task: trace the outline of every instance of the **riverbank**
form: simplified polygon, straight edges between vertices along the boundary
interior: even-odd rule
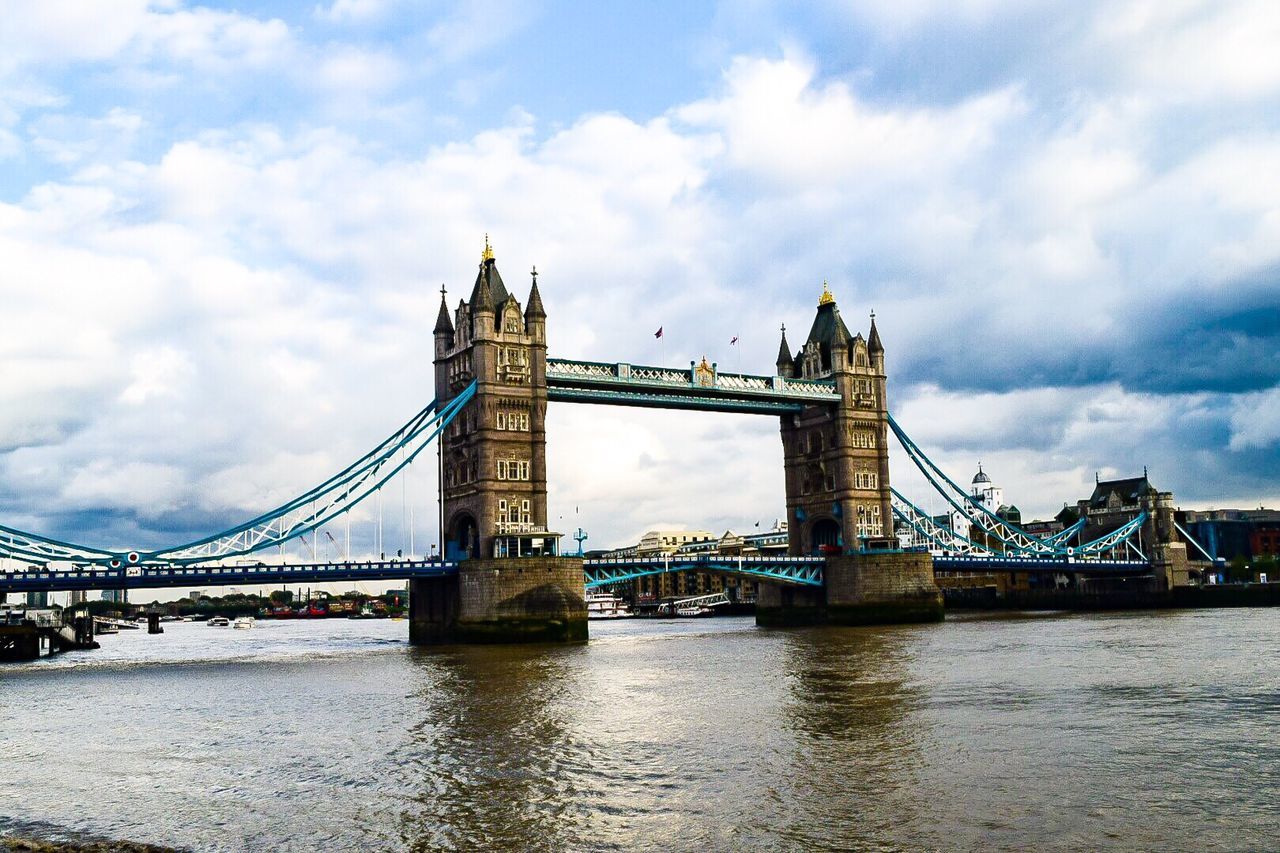
[[[1177,587],[1170,591],[1112,589],[1095,591],[1043,589],[1011,590],[998,596],[994,587],[944,589],[945,605],[948,611],[1002,610],[1064,610],[1086,612],[1105,611],[1280,607],[1280,582]]]

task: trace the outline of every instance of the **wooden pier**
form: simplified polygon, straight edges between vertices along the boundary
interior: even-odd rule
[[[61,610],[21,610],[14,608],[0,609],[0,662],[33,660],[43,656],[67,651],[99,648],[99,643],[94,640],[93,618],[86,613],[65,613]]]

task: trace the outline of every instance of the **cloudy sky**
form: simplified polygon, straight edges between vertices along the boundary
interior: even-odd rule
[[[293,496],[363,453],[431,399],[431,332],[442,282],[455,298],[467,294],[487,231],[506,281],[522,299],[537,264],[554,356],[679,365],[706,355],[728,369],[771,373],[781,323],[807,330],[825,278],[852,329],[874,308],[887,350],[892,410],[932,457],[966,483],[979,460],[1030,518],[1089,492],[1095,476],[1150,474],[1185,507],[1280,504],[1280,49],[1280,6],[1271,0],[1081,2],[910,0],[608,4],[359,0],[231,5],[166,0],[0,0],[0,500],[0,523],[106,547],[159,546],[220,529]],[[774,419],[558,405],[549,416],[552,526],[589,531],[588,548],[622,544],[654,525],[741,529],[782,515],[781,451]],[[434,465],[425,465],[383,496],[388,551],[405,540],[400,519],[413,515],[418,550],[434,538]],[[903,458],[895,457],[894,482],[931,505]],[[372,508],[353,523],[356,547],[372,538]]]

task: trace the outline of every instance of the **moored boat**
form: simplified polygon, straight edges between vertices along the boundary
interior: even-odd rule
[[[230,624],[230,620],[224,616],[211,616],[206,624],[211,627],[228,627]]]
[[[606,619],[631,617],[633,614],[623,601],[616,595],[612,593],[590,593],[585,598],[588,619]]]

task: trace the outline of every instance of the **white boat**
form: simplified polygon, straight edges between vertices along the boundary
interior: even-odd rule
[[[206,624],[211,627],[228,627],[230,624],[230,620],[224,616],[211,616]]]
[[[255,621],[253,617],[244,616],[246,617],[238,617],[232,626],[236,629],[250,629],[254,627]]]
[[[625,618],[633,615],[619,597],[611,593],[593,593],[586,596],[587,613],[588,619],[600,619]]]

